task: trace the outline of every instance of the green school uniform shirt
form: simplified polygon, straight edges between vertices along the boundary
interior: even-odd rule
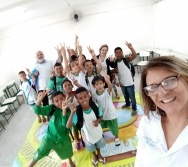
[[[56,87],[57,91],[61,91],[62,93],[62,82],[66,79],[68,78],[64,77],[61,77],[55,76],[56,78]],[[54,80],[52,79],[51,78],[48,82],[48,86],[47,86],[49,90],[52,90],[54,87]]]
[[[67,113],[66,116],[63,116],[62,114],[62,110],[58,108],[55,108],[55,111],[48,124],[48,127],[46,131],[46,135],[47,139],[48,139],[55,142],[61,142],[63,140],[70,140],[69,136],[69,132],[67,128],[66,129],[66,124],[70,114],[70,109],[67,109]],[[35,104],[34,109],[35,113],[39,115],[48,116],[50,113],[52,109],[52,105],[42,106],[36,106]]]

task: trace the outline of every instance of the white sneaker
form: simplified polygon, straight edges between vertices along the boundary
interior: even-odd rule
[[[115,146],[119,146],[120,144],[120,142],[118,138],[115,138]]]

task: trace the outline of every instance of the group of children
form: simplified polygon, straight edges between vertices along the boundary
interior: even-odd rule
[[[71,159],[73,154],[71,140],[69,136],[69,129],[72,127],[77,149],[80,149],[81,138],[83,139],[86,149],[93,154],[92,165],[94,166],[98,166],[98,162],[105,164],[107,163],[105,158],[101,156],[100,149],[106,145],[103,136],[103,132],[102,128],[109,128],[115,138],[115,145],[119,147],[120,143],[118,136],[118,127],[116,111],[112,101],[112,89],[116,87],[114,85],[120,86],[116,81],[117,79],[115,75],[110,76],[106,74],[103,76],[99,75],[102,69],[102,64],[96,56],[94,51],[88,46],[88,50],[96,64],[95,66],[91,60],[86,60],[85,56],[82,53],[82,47],[78,44],[78,55],[70,55],[69,51],[70,60],[67,59],[65,45],[60,47],[63,56],[64,68],[61,63],[56,63],[54,66],[54,72],[52,72],[48,84],[48,89],[37,94],[36,83],[35,83],[37,75],[32,74],[28,80],[24,71],[18,72],[22,83],[20,87],[25,93],[26,101],[32,107],[41,121],[40,115],[48,117],[48,127],[47,132],[33,158],[29,165],[31,167],[35,165],[37,161],[49,154],[51,149],[55,151],[61,159],[68,159],[70,167],[74,167],[75,165]],[[52,104],[45,106],[40,106],[43,99],[47,94],[51,94]],[[120,99],[115,88],[116,98]],[[79,130],[81,135],[78,134]],[[75,54],[74,50],[72,54]]]

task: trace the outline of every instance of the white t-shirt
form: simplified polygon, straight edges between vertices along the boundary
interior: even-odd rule
[[[100,73],[100,75],[104,77],[104,76],[107,71],[107,67],[106,60],[108,58],[105,58],[103,62],[100,60],[100,57],[99,59],[102,65],[102,69]]]
[[[85,136],[86,138],[89,143],[94,144],[102,138],[103,131],[101,126],[99,123],[97,127],[96,128],[93,124],[93,121],[97,120],[96,116],[95,115],[95,114],[91,108],[90,110],[92,111],[88,114],[84,112],[83,113],[84,123],[82,128],[81,129],[82,136]]]
[[[149,114],[151,115],[149,120],[147,116],[143,116],[139,125],[139,127],[137,131],[138,141],[137,155],[136,156],[135,167],[188,167],[188,160],[187,156],[188,150],[188,125],[187,125],[178,137],[175,142],[169,150],[168,150],[164,134],[161,123],[161,116],[157,114],[155,113],[157,112],[153,112]]]
[[[70,80],[73,81],[73,79],[78,81],[79,84],[84,87],[88,90],[88,87],[85,80],[85,75],[81,70],[78,75],[78,76],[75,75],[71,72],[65,76]],[[77,89],[78,87],[77,86],[73,84],[73,91]]]
[[[37,97],[37,93],[36,92],[31,86],[28,81],[24,81],[26,82],[22,82],[22,84],[20,84],[20,90],[24,90],[23,91],[25,95],[27,104],[34,104],[36,101]],[[31,83],[32,85],[32,80]]]
[[[134,84],[130,69],[124,64],[123,60],[119,62],[117,62],[118,68],[118,78],[121,86],[130,86]]]
[[[93,87],[92,82],[92,81],[94,77],[92,74],[92,76],[88,76],[88,79],[89,83],[88,88],[91,93],[97,90]]]
[[[45,90],[43,89],[47,88],[47,84],[50,78],[51,72],[52,71],[54,70],[54,66],[56,62],[56,61],[49,60],[45,60],[45,62],[41,64],[40,63],[36,63],[35,65],[35,69],[39,72],[38,81],[38,90]]]
[[[107,90],[108,89],[104,89],[104,90],[103,94],[100,95],[99,96],[95,90],[92,94],[93,100],[93,101],[97,103],[100,108],[102,109],[103,115],[103,120],[111,120],[117,118],[116,111],[116,110],[113,104],[112,99],[112,93],[109,94]]]

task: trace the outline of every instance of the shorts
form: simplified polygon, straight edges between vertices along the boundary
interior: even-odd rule
[[[46,156],[48,156],[51,150],[53,149],[61,159],[66,159],[72,157],[73,153],[72,148],[72,144],[70,140],[71,139],[60,141],[62,142],[55,143],[57,142],[50,141],[46,136],[44,137],[43,137],[42,141],[39,147],[35,153],[33,159],[34,161],[38,161],[39,160]]]
[[[106,144],[104,138],[102,137],[101,139],[94,144],[89,143],[89,144],[85,142],[85,148],[90,152],[94,152],[97,148],[101,148],[105,147]]]
[[[117,118],[110,120],[102,120],[100,123],[102,128],[109,128],[109,129],[114,136],[118,136],[118,127]]]

